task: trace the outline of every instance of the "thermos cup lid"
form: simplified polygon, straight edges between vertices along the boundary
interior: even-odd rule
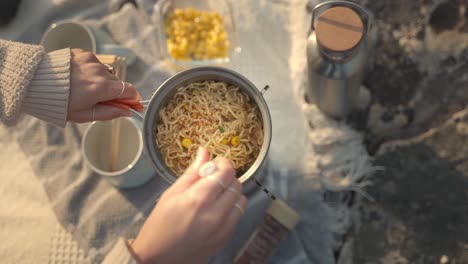
[[[322,47],[334,52],[344,52],[352,49],[359,44],[364,34],[364,26],[361,18],[353,9],[346,7],[338,6],[326,10],[318,16],[316,27],[316,34],[318,42]]]

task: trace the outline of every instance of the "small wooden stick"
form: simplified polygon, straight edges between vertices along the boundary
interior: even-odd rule
[[[113,171],[117,171],[117,165],[119,154],[119,146],[120,136],[121,122],[120,118],[116,118],[111,121],[111,135],[110,156],[110,171],[115,172]]]
[[[111,121],[110,149],[110,171],[117,171],[117,167],[118,163],[120,142],[121,118],[116,118]],[[120,80],[125,81],[126,70],[126,64],[124,59],[120,57],[113,55],[100,54],[96,56],[100,61],[100,62],[104,64],[108,64],[112,66],[116,75]]]

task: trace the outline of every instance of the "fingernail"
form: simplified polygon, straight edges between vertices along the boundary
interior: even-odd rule
[[[234,204],[234,208],[235,207],[239,210],[242,215],[246,214],[245,213],[245,212],[241,205],[237,202]]]
[[[200,157],[205,150],[205,148],[201,146],[197,149],[197,156],[196,154],[197,159],[200,158]]]
[[[202,177],[206,177],[213,174],[217,169],[216,164],[213,162],[211,161],[204,164],[203,164],[199,170],[199,175]]]
[[[200,163],[202,159],[203,155],[203,150],[204,152],[205,148],[200,146],[197,150],[196,155],[194,162],[195,163]]]

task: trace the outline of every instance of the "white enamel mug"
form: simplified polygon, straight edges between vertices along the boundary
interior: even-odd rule
[[[41,44],[45,49],[46,52],[66,48],[78,48],[92,52],[96,54],[111,54],[121,56],[125,58],[128,65],[132,64],[136,58],[133,52],[130,50],[114,43],[113,39],[105,32],[97,28],[78,22],[69,21],[52,24],[42,37]]]
[[[111,137],[112,121],[107,121],[101,122],[97,121],[93,122],[88,126],[83,135],[81,149],[84,160],[88,167],[95,172],[101,175],[112,184],[119,188],[130,188],[140,186],[146,183],[155,175],[155,171],[151,162],[144,149],[143,140],[141,130],[141,123],[133,118],[125,117],[120,119],[120,137],[118,141],[118,155],[116,162],[115,169],[111,171]]]

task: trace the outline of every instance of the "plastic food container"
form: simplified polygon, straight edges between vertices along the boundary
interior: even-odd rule
[[[154,7],[154,21],[157,25],[159,29],[159,37],[161,52],[164,58],[169,60],[176,65],[188,68],[199,66],[219,65],[229,63],[233,55],[240,52],[241,48],[239,45],[238,34],[236,28],[236,22],[233,15],[233,9],[231,3],[227,0],[159,0],[157,4]],[[202,11],[216,12],[220,14],[223,19],[225,29],[229,43],[229,48],[226,57],[223,57],[211,59],[198,60],[194,59],[190,60],[180,60],[173,58],[169,52],[167,45],[167,37],[165,27],[165,23],[167,16],[173,12],[177,8],[191,8]]]

